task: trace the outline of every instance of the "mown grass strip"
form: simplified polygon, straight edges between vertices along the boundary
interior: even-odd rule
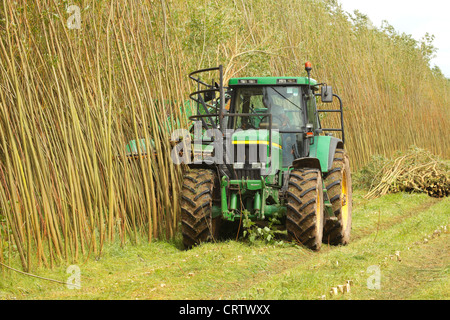
[[[308,263],[285,271],[281,274],[277,275],[262,283],[258,284],[258,288],[253,287],[245,291],[230,295],[229,298],[278,299],[316,299],[328,294],[330,288],[338,285],[345,284],[346,280],[353,280],[354,284],[351,294],[343,297],[355,299],[359,297],[374,298],[385,297],[377,290],[372,291],[367,288],[367,268],[371,266],[380,266],[382,278],[384,272],[389,273],[389,269],[384,268],[391,261],[384,258],[392,256],[399,250],[401,254],[408,251],[408,247],[413,247],[414,243],[423,240],[426,235],[433,232],[437,227],[448,224],[450,217],[449,203],[450,199],[446,198],[427,209],[407,219],[380,231],[375,243],[371,237],[365,237],[344,247],[335,248],[317,256]],[[382,283],[382,287],[390,285]]]
[[[402,264],[388,257],[398,251],[404,262],[423,251],[421,246],[408,251],[408,247],[415,248],[414,242],[419,242],[437,227],[449,221],[449,199],[433,202],[427,196],[403,194],[389,195],[370,202],[359,202],[357,193],[354,215],[354,233],[359,236],[346,247],[324,247],[320,254],[294,246],[272,246],[259,243],[252,246],[242,242],[230,241],[206,244],[189,251],[182,251],[180,238],[171,243],[156,241],[149,245],[121,246],[119,241],[105,246],[103,255],[99,260],[91,259],[84,264],[80,264],[82,286],[81,290],[71,290],[10,274],[0,284],[0,291],[10,292],[4,297],[15,295],[19,298],[32,299],[212,299],[315,299],[327,294],[330,288],[352,279],[354,283],[351,293],[336,298],[368,299],[386,297],[383,293],[389,286],[384,280],[395,276]],[[382,276],[381,291],[367,290],[367,268],[372,265],[380,266]],[[52,271],[43,269],[40,275],[57,279],[66,279],[65,266]],[[427,297],[426,291],[421,293],[422,284],[412,292],[398,293],[396,297],[410,297],[417,291],[420,297]],[[375,239],[378,221],[378,209],[383,212],[381,226]],[[441,294],[441,287],[437,285],[430,288],[430,295]],[[408,280],[408,267],[404,276]],[[15,287],[25,289],[25,294]],[[432,241],[442,241],[438,238]]]

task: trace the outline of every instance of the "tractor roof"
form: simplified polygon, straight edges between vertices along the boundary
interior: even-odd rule
[[[308,77],[243,77],[241,78],[231,78],[229,81],[229,86],[244,85],[303,85],[308,85]],[[314,79],[310,79],[311,83],[310,82],[311,86],[317,86],[318,82]]]

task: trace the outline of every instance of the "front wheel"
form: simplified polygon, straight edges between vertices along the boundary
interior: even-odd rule
[[[216,178],[216,174],[211,170],[200,169],[198,170],[192,170],[186,173],[183,180],[181,202],[181,214],[183,242],[186,249],[189,249],[198,244],[214,240],[217,238],[219,231],[220,218],[212,218],[212,211],[214,188]]]
[[[345,151],[341,149],[337,149],[335,153],[332,168],[324,177],[324,181],[330,201],[332,205],[332,209],[335,217],[327,219],[325,224],[323,241],[332,245],[344,245],[349,244],[352,221],[352,186],[349,160]]]
[[[286,227],[288,234],[288,239],[299,243],[314,251],[320,250],[323,236],[324,217],[323,190],[322,179],[320,170],[316,169],[296,169],[291,171],[289,178],[287,196],[287,208]]]

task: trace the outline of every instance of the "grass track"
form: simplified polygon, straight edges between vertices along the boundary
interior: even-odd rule
[[[450,234],[442,232],[433,238],[432,234],[450,223],[450,202],[448,198],[432,199],[425,195],[398,194],[388,195],[370,202],[364,199],[361,192],[354,192],[354,202],[352,242],[346,247],[323,247],[319,254],[290,244],[279,246],[259,244],[253,245],[232,241],[206,244],[189,251],[180,251],[181,241],[168,242],[156,242],[146,246],[126,246],[123,250],[117,243],[106,247],[104,255],[97,261],[92,258],[85,263],[80,263],[82,289],[69,291],[65,286],[21,275],[4,270],[0,277],[0,298],[33,299],[321,299],[324,295],[328,299],[449,299]],[[381,274],[381,290],[371,290],[367,289],[367,268],[374,265],[379,266]],[[38,275],[63,281],[67,280],[66,265],[52,270],[41,269],[34,272]],[[351,292],[334,296],[328,294],[331,287],[344,284],[346,280],[353,280]],[[394,255],[398,251],[400,260]]]

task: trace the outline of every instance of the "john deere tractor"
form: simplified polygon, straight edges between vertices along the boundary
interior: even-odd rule
[[[349,160],[344,147],[345,142],[342,99],[332,92],[332,88],[311,78],[311,65],[308,61],[305,66],[307,77],[250,77],[230,79],[226,88],[223,84],[223,66],[195,71],[188,76],[197,83],[198,89],[190,95],[197,108],[197,113],[189,118],[197,125],[192,140],[184,139],[185,150],[181,147],[176,151],[187,159],[188,167],[184,174],[181,196],[183,242],[186,248],[219,238],[222,222],[240,223],[245,218],[262,224],[275,217],[287,229],[287,238],[317,252],[323,242],[335,245],[346,244],[350,241],[352,202],[352,191]],[[322,113],[337,113],[338,128],[322,128],[321,123]],[[316,102],[330,103],[337,99],[339,103],[339,109],[318,109]],[[219,82],[208,83],[201,78],[212,72],[218,72]],[[192,145],[186,149],[187,142]]]

